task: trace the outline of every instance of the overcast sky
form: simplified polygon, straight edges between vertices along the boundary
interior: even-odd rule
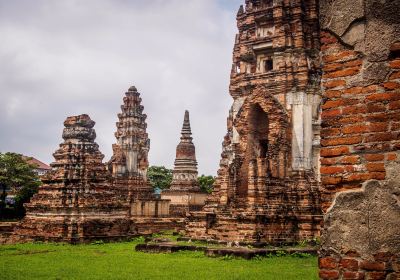
[[[233,45],[236,28],[235,15],[242,0],[30,0],[0,0],[0,152],[11,151],[33,156],[47,163],[53,162],[52,154],[62,141],[63,122],[67,116],[87,113],[96,123],[97,142],[107,161],[110,158],[117,118],[125,91],[132,85],[136,86],[141,94],[146,113],[151,147],[149,157],[150,165],[163,165],[172,169],[185,109],[189,110],[200,173],[215,175],[218,167],[223,137],[226,132],[226,118],[232,101],[228,91]]]

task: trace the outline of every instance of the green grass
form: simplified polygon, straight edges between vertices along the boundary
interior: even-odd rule
[[[281,279],[285,280],[296,279],[317,279],[317,257],[302,258],[289,256],[262,258],[255,260],[234,259],[229,257],[221,258],[209,258],[204,256],[202,252],[182,252],[170,254],[151,254],[133,251],[134,246],[139,243],[134,242],[110,243],[95,245],[39,244],[27,244],[5,245],[0,246],[0,276],[1,280],[12,279],[121,279],[237,279]]]

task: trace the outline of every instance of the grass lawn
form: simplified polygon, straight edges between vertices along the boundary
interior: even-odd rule
[[[38,244],[0,245],[0,279],[4,280],[9,279],[219,279],[281,279],[285,280],[296,279],[318,279],[317,272],[317,257],[311,257],[302,258],[289,256],[263,258],[256,260],[249,260],[226,258],[209,258],[204,256],[202,252],[182,252],[170,254],[151,254],[133,251],[134,246],[138,243],[132,242],[113,243],[94,245]]]

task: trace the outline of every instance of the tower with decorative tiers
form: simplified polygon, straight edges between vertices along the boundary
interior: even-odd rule
[[[185,216],[188,211],[192,211],[200,209],[204,204],[206,194],[200,191],[197,179],[198,175],[195,151],[195,147],[192,141],[192,136],[189,117],[189,111],[185,111],[183,126],[182,126],[180,142],[177,146],[176,151],[176,156],[173,173],[173,179],[169,189],[163,191],[161,196],[162,198],[171,200],[170,209],[171,215]]]
[[[316,1],[294,0],[245,0],[245,7],[240,7],[237,16],[237,21],[239,32],[235,40],[231,78],[229,90],[233,100],[227,123],[228,131],[224,139],[222,157],[214,190],[202,211],[192,212],[186,229],[189,237],[199,239],[216,239],[230,241],[265,242],[271,243],[294,242],[318,236],[322,217],[319,202],[318,182],[319,164],[319,105],[321,99],[319,85],[320,76],[319,65],[319,34]]]

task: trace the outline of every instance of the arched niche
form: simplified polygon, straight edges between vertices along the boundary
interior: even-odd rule
[[[239,197],[246,197],[248,193],[249,180],[258,181],[254,178],[278,178],[282,179],[286,177],[288,168],[291,161],[290,145],[291,141],[291,134],[287,112],[274,96],[262,89],[257,89],[248,97],[247,97],[237,115],[233,124],[239,135],[238,149],[235,163],[239,162],[239,168],[235,168],[236,176],[230,176],[230,178],[236,178],[236,182],[233,182],[236,187],[235,194]],[[260,162],[263,167],[260,169]]]

